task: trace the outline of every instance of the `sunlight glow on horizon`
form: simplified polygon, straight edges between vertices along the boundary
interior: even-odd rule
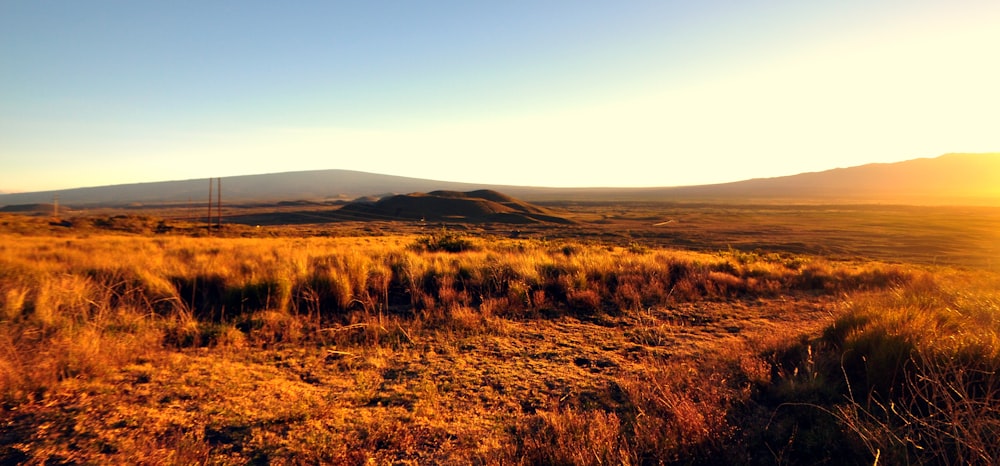
[[[486,70],[411,65],[418,75],[383,76],[377,87],[351,82],[363,94],[347,95],[336,87],[274,87],[248,77],[244,95],[220,90],[216,103],[171,97],[206,82],[189,63],[179,67],[176,79],[197,78],[172,88],[116,97],[110,87],[92,96],[67,97],[67,111],[57,108],[58,100],[0,92],[0,191],[10,192],[322,169],[345,169],[412,177],[486,184],[565,187],[675,186],[716,183],[942,155],[951,152],[1000,152],[1000,64],[992,58],[1000,38],[1000,6],[970,1],[968,13],[942,3],[886,24],[870,18],[841,26],[842,30],[802,43],[787,43],[778,30],[745,39],[755,47],[782,45],[760,50],[759,58],[736,42],[710,45],[694,62],[689,53],[670,55],[680,45],[647,32],[615,56],[566,58],[562,74],[532,76],[530,70],[556,70],[527,49],[518,49],[537,62],[518,62],[516,56],[503,57],[506,77],[488,77]],[[732,14],[711,27],[733,27],[740,20]],[[804,37],[806,26],[788,23],[796,38]],[[688,13],[712,24],[709,10]],[[17,47],[0,43],[0,60]],[[274,91],[273,95],[258,95],[253,85]],[[128,83],[128,93],[142,87],[142,80]],[[13,78],[12,90],[31,85]],[[726,42],[741,39],[736,32],[727,32]],[[798,15],[809,13],[802,6],[788,9]],[[410,89],[409,80],[428,87]],[[309,83],[319,77],[295,76]]]

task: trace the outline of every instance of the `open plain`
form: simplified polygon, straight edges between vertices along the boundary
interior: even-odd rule
[[[146,463],[151,464],[859,464],[911,462],[989,464],[1000,459],[994,440],[1000,432],[1000,278],[995,261],[1000,240],[1000,209],[985,207],[749,204],[577,201],[538,203],[557,223],[542,221],[497,222],[450,218],[360,218],[336,206],[295,204],[226,206],[221,226],[206,227],[195,211],[175,207],[76,212],[60,224],[40,215],[2,214],[0,224],[0,458],[6,464]]]

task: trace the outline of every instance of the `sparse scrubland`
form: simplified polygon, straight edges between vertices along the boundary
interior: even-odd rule
[[[514,239],[436,231],[422,234],[347,237],[219,238],[172,235],[3,233],[0,244],[0,463],[292,464],[371,464],[994,464],[1000,460],[1000,279],[991,271],[728,249],[708,252],[566,240]]]

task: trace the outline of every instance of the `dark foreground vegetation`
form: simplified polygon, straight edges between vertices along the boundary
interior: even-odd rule
[[[685,251],[640,243],[504,238],[436,230],[430,233],[348,237],[198,238],[169,232],[133,234],[120,230],[46,234],[12,226],[0,238],[0,464],[100,463],[235,464],[297,463],[388,464],[994,464],[1000,460],[1000,341],[1000,277],[990,270],[824,257],[762,250]]]

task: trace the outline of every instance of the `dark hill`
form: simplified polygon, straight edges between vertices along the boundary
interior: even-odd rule
[[[485,189],[481,189],[467,192],[448,191],[440,190],[427,193],[428,196],[433,196],[447,198],[467,199],[476,200],[482,199],[493,203],[497,203],[519,212],[546,215],[551,215],[550,211],[546,209],[515,198],[493,190]]]
[[[340,214],[375,220],[391,220],[400,219],[438,221],[458,221],[478,223],[492,222],[501,223],[554,223],[567,224],[573,222],[556,214],[547,209],[524,202],[492,190],[478,190],[468,192],[446,191],[435,191],[428,193],[415,193],[385,197],[374,203],[368,202],[357,202],[348,204],[339,210]]]

